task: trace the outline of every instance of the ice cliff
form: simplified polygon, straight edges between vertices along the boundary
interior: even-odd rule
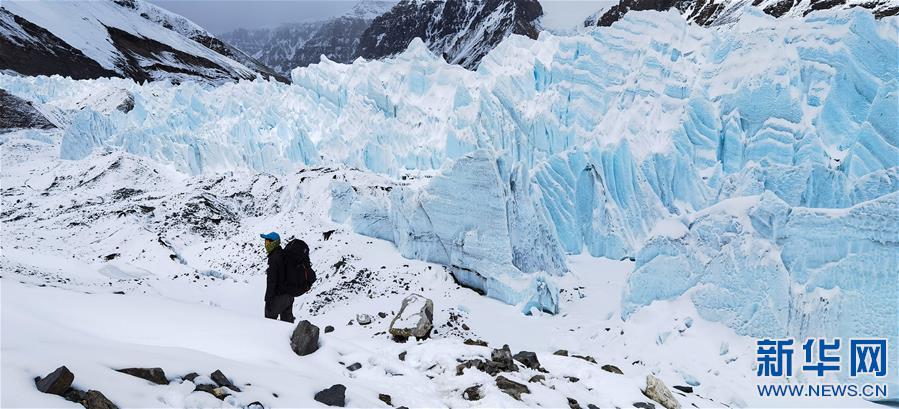
[[[631,12],[613,26],[563,38],[544,33],[536,40],[512,35],[485,57],[475,73],[446,63],[416,40],[395,59],[338,64],[329,61],[292,71],[293,85],[256,81],[219,86],[149,84],[142,86],[123,80],[70,81],[65,79],[0,76],[1,87],[67,122],[60,156],[80,160],[96,149],[118,149],[168,162],[183,171],[197,173],[241,169],[281,174],[299,165],[335,163],[383,174],[395,182],[382,189],[334,181],[331,215],[334,221],[350,223],[357,232],[392,241],[405,256],[444,263],[460,282],[525,310],[559,311],[554,277],[567,273],[563,255],[583,252],[611,258],[636,258],[637,267],[624,300],[627,313],[654,300],[689,295],[703,314],[747,334],[848,334],[851,329],[837,324],[837,317],[875,312],[896,323],[896,306],[861,303],[850,291],[896,291],[896,192],[899,187],[899,134],[897,120],[899,18],[876,19],[867,11],[813,13],[801,19],[775,19],[751,8],[733,25],[709,28],[689,24],[675,12]],[[96,88],[121,88],[134,95],[134,108],[128,113],[66,109]],[[840,287],[840,300],[815,295]],[[776,298],[795,301],[786,306],[765,301]]]

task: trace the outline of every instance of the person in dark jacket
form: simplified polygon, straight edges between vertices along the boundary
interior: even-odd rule
[[[266,270],[265,312],[265,317],[271,319],[280,319],[280,320],[293,323],[295,318],[292,312],[294,298],[292,295],[284,293],[283,288],[286,264],[284,258],[283,250],[280,245],[280,236],[275,232],[260,235],[264,240],[265,249],[267,254],[268,266]]]

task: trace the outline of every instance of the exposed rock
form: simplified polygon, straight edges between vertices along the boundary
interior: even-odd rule
[[[636,402],[632,404],[635,408],[644,409],[655,409],[655,405],[651,403],[647,402]]]
[[[34,108],[31,102],[10,94],[4,90],[0,88],[0,104],[3,108],[0,112],[0,132],[7,129],[26,128],[50,129],[55,127],[41,112]]]
[[[559,356],[569,356],[569,354],[567,350],[558,350],[553,353],[553,354]]]
[[[540,368],[540,364],[535,353],[528,351],[521,351],[513,356],[514,359],[522,363],[525,367],[536,370],[536,369]]]
[[[192,372],[188,374],[183,376],[182,379],[185,380],[193,382],[198,376],[200,375],[195,372]]]
[[[378,398],[383,402],[389,406],[392,406],[392,399],[390,395],[386,394],[379,394]]]
[[[500,371],[518,371],[517,365],[513,362],[513,358],[509,347],[506,343],[501,349],[494,349],[491,353],[491,362],[488,363],[488,372],[489,374],[491,365]]]
[[[693,393],[693,387],[691,386],[677,385],[676,384],[673,388],[685,393]]]
[[[327,325],[324,329],[324,333],[329,333],[334,331],[334,327],[330,325]]]
[[[129,368],[117,369],[116,371],[136,377],[161,385],[167,385],[169,382],[162,368],[155,367],[157,368]]]
[[[601,366],[601,369],[611,373],[619,374],[623,374],[623,372],[617,367],[613,365],[608,364]]]
[[[211,374],[210,377],[218,386],[223,387],[227,387],[237,392],[242,391],[232,383],[220,370],[217,370]]]
[[[322,236],[324,241],[328,241],[331,237],[335,230],[330,230],[322,233]]]
[[[212,391],[213,396],[223,401],[226,397],[230,395],[227,391],[225,387],[217,387],[219,388],[214,388]]]
[[[355,371],[359,369],[361,369],[362,366],[361,363],[356,362],[346,367],[350,372]]]
[[[407,353],[408,352],[404,351],[399,354],[398,355],[399,360],[404,361],[406,361],[405,360]]]
[[[661,380],[651,375],[647,375],[646,380],[646,386],[643,391],[644,395],[656,402],[657,402],[667,409],[680,409],[680,404],[676,399],[668,388],[664,384]]]
[[[346,387],[341,384],[336,384],[313,395],[315,400],[329,406],[345,407],[345,395]]]
[[[246,406],[246,409],[265,409],[264,405],[261,403],[257,401],[251,403]]]
[[[297,325],[291,336],[291,348],[297,355],[302,356],[308,355],[316,351],[319,347],[319,328],[307,320],[302,320]]]
[[[581,407],[577,400],[576,400],[572,398],[567,398],[568,405],[570,409],[581,409]]]
[[[566,376],[564,377],[570,381],[570,382],[574,383],[579,382],[580,378],[572,376]]]
[[[194,391],[199,391],[208,393],[214,395],[214,389],[216,389],[216,385],[206,384],[197,384],[199,385],[195,385],[195,387]]]
[[[466,339],[463,343],[466,345],[478,346],[487,347],[488,343],[482,340],[468,338],[470,339]]]
[[[74,374],[65,366],[61,366],[43,378],[39,378],[35,379],[37,389],[42,392],[62,396],[70,387],[74,379]]]
[[[412,294],[404,299],[398,313],[391,322],[389,329],[390,334],[396,338],[403,340],[413,336],[420,340],[428,338],[433,327],[433,312],[434,306],[432,300],[426,298],[417,294]]]
[[[100,392],[95,390],[89,390],[83,395],[83,399],[81,403],[85,408],[90,409],[118,409],[118,407],[107,398]]]
[[[596,405],[592,404],[588,404],[587,407],[589,409],[601,409]]]
[[[572,357],[581,359],[594,364],[597,364],[597,362],[592,356],[586,355],[588,356],[576,355],[571,355]]]
[[[499,389],[516,399],[520,401],[521,393],[531,393],[527,386],[508,379],[502,376],[498,376],[496,379],[496,384]]]
[[[361,325],[367,325],[371,323],[372,321],[372,317],[367,314],[357,314],[356,319],[357,322]]]
[[[377,316],[378,315],[381,319],[382,317],[382,319],[387,317],[389,315],[384,312],[378,312]]]
[[[469,387],[464,390],[462,395],[465,400],[472,401],[476,401],[482,399],[483,395],[480,388],[480,385],[475,385],[470,387]]]
[[[456,376],[460,376],[464,374],[464,370],[470,368],[474,367],[482,371],[486,370],[485,369],[485,362],[481,360],[475,360],[468,360],[461,363],[456,367]]]
[[[84,400],[85,392],[73,388],[69,388],[64,394],[63,397],[67,400],[72,402],[79,403]]]
[[[529,380],[529,383],[541,382],[545,381],[545,375],[540,374],[532,376]]]

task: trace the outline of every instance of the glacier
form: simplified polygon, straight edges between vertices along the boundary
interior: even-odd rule
[[[527,311],[561,312],[556,281],[568,274],[563,255],[586,252],[593,256],[637,261],[623,300],[625,317],[650,302],[688,295],[703,315],[747,335],[861,335],[856,317],[881,316],[872,332],[896,334],[897,306],[860,302],[866,294],[897,294],[896,192],[899,188],[899,71],[897,67],[899,18],[876,19],[866,10],[814,12],[803,18],[775,19],[751,7],[732,25],[710,28],[690,24],[675,12],[630,12],[616,24],[562,37],[543,32],[537,40],[511,35],[485,57],[476,72],[449,65],[417,40],[393,59],[342,64],[326,61],[292,71],[293,85],[248,80],[216,87],[200,84],[137,83],[116,79],[77,81],[56,77],[26,78],[0,74],[0,88],[29,100],[65,127],[59,155],[66,159],[85,159],[98,150],[122,150],[164,162],[183,172],[197,174],[241,169],[283,175],[298,167],[332,163],[381,175],[377,186],[354,180],[332,180],[330,217],[362,234],[393,242],[404,256],[444,264],[458,282]],[[81,97],[114,88],[134,96],[134,108],[128,112],[76,108]]]

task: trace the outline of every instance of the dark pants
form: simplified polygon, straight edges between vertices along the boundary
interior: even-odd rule
[[[293,323],[295,320],[292,310],[294,300],[294,296],[284,294],[282,295],[277,295],[270,300],[265,302],[265,317],[271,319],[279,319],[280,315],[280,320]]]

